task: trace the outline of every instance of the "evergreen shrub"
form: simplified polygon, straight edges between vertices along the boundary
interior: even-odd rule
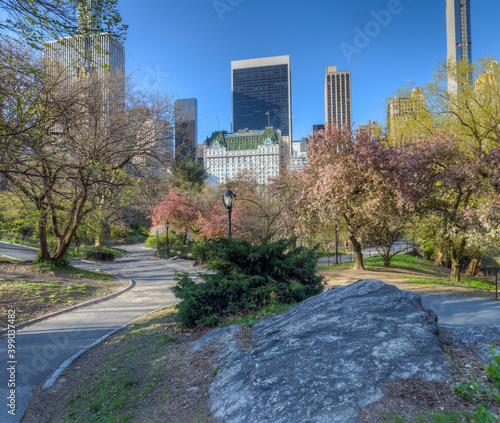
[[[323,277],[316,275],[315,271],[319,255],[316,247],[312,249],[301,247],[292,250],[295,239],[283,239],[271,243],[268,238],[259,245],[255,245],[247,241],[238,239],[221,238],[204,242],[207,259],[207,269],[214,273],[198,273],[199,283],[190,278],[186,272],[177,273],[175,277],[177,284],[172,290],[176,297],[182,299],[178,305],[178,318],[183,326],[193,327],[197,324],[208,326],[217,325],[222,317],[244,311],[253,312],[267,305],[276,304],[292,304],[322,292],[324,288]]]
[[[111,261],[115,259],[119,254],[115,251],[108,247],[104,246],[102,247],[85,247],[83,253],[83,257],[85,260],[100,261]]]

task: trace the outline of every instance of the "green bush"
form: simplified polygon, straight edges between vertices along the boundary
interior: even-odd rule
[[[178,235],[173,232],[169,232],[169,246],[170,250],[176,250],[181,254],[186,255],[192,253],[192,247],[195,243],[193,241],[189,241],[185,245],[183,241],[183,236]],[[156,235],[151,235],[146,238],[145,244],[147,247],[156,249],[158,244],[158,249],[166,248],[167,242],[165,234],[159,234],[158,239]]]
[[[181,301],[178,305],[178,318],[183,326],[192,327],[197,324],[212,326],[219,323],[221,317],[243,311],[255,311],[267,305],[278,304],[291,304],[323,292],[323,277],[315,275],[315,270],[318,258],[317,248],[307,249],[303,247],[291,249],[295,239],[287,239],[271,242],[267,239],[260,245],[254,245],[244,240],[220,238],[219,239],[206,241],[204,246],[208,259],[207,268],[215,273],[209,274],[198,273],[201,283],[193,281],[186,272],[176,274],[177,285],[171,289]]]
[[[70,269],[71,267],[70,260],[68,256],[64,256],[63,258],[56,260],[47,260],[42,257],[39,251],[35,258],[34,263],[41,267],[45,269],[52,270],[57,270]]]
[[[115,259],[119,254],[113,249],[104,245],[103,247],[85,247],[83,251],[83,257],[85,260],[104,261],[111,261]]]
[[[424,245],[424,253],[425,257],[427,260],[431,260],[436,253],[436,250],[431,242],[426,242]]]
[[[198,243],[193,243],[191,250],[192,250],[193,259],[198,262],[207,262],[209,258],[210,248],[210,244],[207,242],[196,242]]]

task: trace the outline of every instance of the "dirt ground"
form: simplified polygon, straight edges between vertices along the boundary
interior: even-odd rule
[[[15,263],[8,261],[0,261],[0,330],[5,328],[7,324],[7,310],[15,310],[16,317],[15,324],[18,325],[23,322],[49,314],[115,292],[128,286],[130,282],[124,279],[116,278],[111,275],[97,274],[76,269],[68,270],[42,270],[36,267],[30,262]]]
[[[168,310],[140,320],[128,331],[119,332],[75,361],[49,390],[43,391],[40,386],[35,389],[23,423],[60,422],[76,422],[83,423],[98,422],[121,423],[125,422],[142,423],[218,423],[217,419],[213,418],[206,405],[209,387],[218,370],[213,368],[214,357],[220,349],[215,346],[194,352],[190,345],[210,330],[205,328],[184,331],[176,326]]]

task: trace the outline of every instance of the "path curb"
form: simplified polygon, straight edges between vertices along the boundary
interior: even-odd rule
[[[74,257],[67,256],[70,260],[72,259],[81,261],[85,263],[91,264],[102,265],[103,263],[99,261],[92,261]],[[11,243],[4,241],[0,241],[0,243],[22,247],[23,247],[35,250],[39,250],[38,248],[26,245],[21,244]],[[3,255],[3,257],[8,257],[9,259],[16,260],[20,260],[9,256]],[[120,258],[124,257],[124,255],[123,254]]]
[[[131,289],[136,286],[136,282],[130,279],[129,280],[129,286],[121,290],[103,297],[95,299],[79,304],[73,306],[62,310],[57,311],[41,317],[27,321],[15,326],[16,330],[41,321],[72,311],[76,309],[96,304],[114,298]],[[8,333],[8,329],[3,329],[5,330],[0,331],[0,338],[2,338]]]
[[[42,389],[45,390],[51,388],[57,380],[57,379],[64,371],[70,365],[78,358],[87,351],[101,343],[116,333],[126,328],[131,325],[134,321],[145,317],[149,315],[165,309],[171,306],[171,305],[154,310],[134,319],[126,324],[114,330],[103,336],[91,344],[79,351],[71,357],[61,364],[61,365],[50,377],[45,383]]]

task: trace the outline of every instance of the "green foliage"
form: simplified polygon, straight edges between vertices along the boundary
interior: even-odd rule
[[[85,260],[106,261],[112,261],[120,255],[117,249],[112,248],[107,246],[103,246],[101,247],[86,247],[83,252],[83,257]]]
[[[35,258],[34,263],[38,265],[39,267],[50,270],[55,270],[70,269],[71,267],[70,260],[68,256],[64,256],[63,258],[56,260],[47,260],[42,257],[39,252],[38,252]]]
[[[189,190],[189,191],[200,192],[203,187],[207,177],[207,173],[202,162],[195,160],[190,156],[189,156],[173,163],[170,169],[174,177],[172,187]]]
[[[496,388],[500,390],[500,355],[497,350],[496,345],[491,345],[489,348],[489,354],[493,361],[486,366],[486,372],[496,387]]]
[[[431,260],[433,256],[434,255],[436,254],[436,250],[432,242],[426,242],[424,245],[424,251],[425,257],[427,260]]]
[[[169,233],[169,249],[172,251],[176,251],[183,255],[187,255],[191,253],[195,243],[189,240],[185,245],[184,240],[182,235],[177,235],[175,232],[171,231]],[[166,251],[167,242],[165,234],[161,234],[157,236],[155,235],[148,236],[145,242],[145,244],[147,247],[156,249],[158,244],[158,249],[162,251]]]
[[[198,243],[193,243],[192,248],[192,254],[195,261],[200,262],[207,262],[209,258],[210,247],[209,249],[210,244],[207,242],[196,242]]]
[[[494,345],[491,345],[489,354],[493,361],[485,367],[490,383],[485,383],[471,371],[471,380],[465,383],[456,383],[452,389],[455,394],[463,396],[470,400],[478,403],[476,410],[472,413],[467,413],[466,417],[472,421],[478,423],[484,423],[497,422],[498,420],[487,408],[493,403],[500,404],[500,354]]]
[[[221,317],[243,311],[253,312],[269,304],[291,304],[323,292],[323,277],[315,275],[315,269],[318,258],[317,247],[313,249],[299,248],[291,249],[294,239],[284,239],[274,242],[265,239],[261,245],[255,245],[245,240],[222,238],[205,242],[208,259],[207,267],[213,274],[197,274],[203,282],[199,283],[191,279],[186,272],[176,274],[177,285],[171,289],[177,297],[182,299],[178,306],[178,319],[184,326],[192,327],[197,324],[212,326],[218,324]]]

